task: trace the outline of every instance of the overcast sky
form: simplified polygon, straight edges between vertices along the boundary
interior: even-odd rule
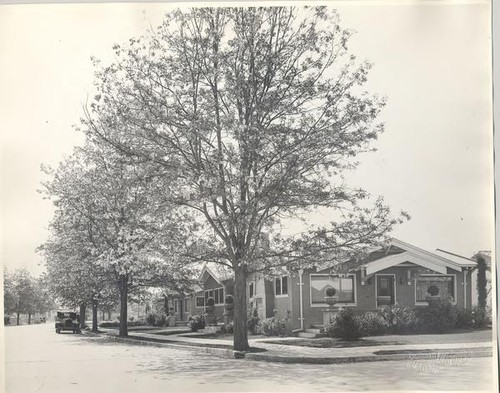
[[[395,229],[393,236],[429,250],[440,248],[468,256],[479,250],[493,249],[493,166],[491,104],[490,10],[488,2],[405,3],[387,2],[383,6],[372,3],[333,3],[340,13],[343,26],[357,31],[350,44],[353,53],[375,63],[366,88],[387,97],[388,103],[379,119],[386,123],[386,131],[376,143],[378,152],[362,155],[358,169],[348,176],[350,183],[364,188],[374,196],[383,195],[386,201],[395,211],[406,210],[413,220]],[[1,260],[8,268],[27,267],[36,274],[43,270],[34,249],[46,240],[48,223],[53,213],[51,205],[36,192],[42,178],[40,164],[57,165],[83,138],[71,128],[82,114],[82,105],[93,92],[93,69],[90,57],[95,56],[105,63],[112,60],[112,45],[145,33],[150,25],[157,26],[168,8],[165,4],[75,4],[69,5],[28,5],[0,6],[0,130],[2,138],[1,155]]]

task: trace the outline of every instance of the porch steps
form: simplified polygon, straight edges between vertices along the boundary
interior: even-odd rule
[[[187,326],[188,322],[189,321],[175,321],[175,325],[176,327]]]
[[[304,329],[304,331],[303,332],[299,332],[297,336],[303,338],[314,338],[325,337],[326,335],[320,331],[322,330],[318,328],[310,328],[308,329]]]

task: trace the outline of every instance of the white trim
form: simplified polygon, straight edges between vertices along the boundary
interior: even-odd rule
[[[457,303],[457,282],[458,282],[456,274],[443,274],[445,275],[437,274],[423,274],[418,277],[414,279],[414,301],[416,306],[424,306],[428,305],[428,302],[417,302],[417,294],[416,296],[417,282],[418,278],[423,277],[453,277],[454,283],[453,281],[454,291],[454,298],[452,303],[450,304],[456,305]]]
[[[377,272],[388,268],[396,266],[403,263],[410,262],[415,264],[437,272],[442,274],[446,274],[447,270],[445,265],[414,255],[409,251],[407,251],[402,253],[389,256],[370,262],[366,264],[366,276],[372,275]],[[457,269],[454,266],[450,268]]]
[[[275,277],[274,281],[273,279],[274,292],[275,298],[282,298],[289,297],[289,282],[288,277],[289,279],[290,275],[282,275],[284,276]],[[279,279],[281,280],[280,289],[281,287],[281,292],[283,292],[283,278],[286,277],[287,281],[287,292],[286,294],[282,294],[284,293],[278,295],[276,292],[276,280]]]
[[[388,273],[386,274],[380,273],[382,274],[375,274],[375,308],[378,308],[378,297],[377,293],[378,287],[378,281],[377,277],[380,276],[393,276],[394,280],[393,279],[394,293],[394,305],[397,304],[397,292],[396,287],[397,289],[396,282],[396,278],[397,278],[396,274],[392,273]]]
[[[391,244],[401,248],[405,249],[413,254],[418,257],[426,258],[435,259],[435,263],[440,263],[455,270],[460,271],[462,267],[467,266],[474,266],[474,264],[459,264],[451,260],[444,257],[425,250],[402,241],[397,239],[391,239]]]
[[[324,308],[330,306],[326,303],[314,303],[313,305],[312,298],[312,276],[332,276],[340,278],[338,274],[318,273],[309,273],[309,286],[310,292],[309,296],[310,302],[309,306],[314,308],[315,307],[320,307]],[[356,274],[350,273],[344,276],[347,276],[342,278],[353,277],[353,291],[354,303],[337,303],[334,305],[345,307],[353,306],[357,306],[357,279]]]

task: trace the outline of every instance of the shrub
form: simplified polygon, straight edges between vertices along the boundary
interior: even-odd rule
[[[371,336],[385,334],[388,330],[388,325],[384,318],[380,314],[376,312],[367,312],[360,314],[355,317],[359,326],[362,336]]]
[[[261,321],[259,325],[259,329],[261,333],[267,336],[281,336],[281,337],[289,335],[291,333],[289,328],[288,319],[286,318],[281,318],[274,316],[275,317],[267,318]]]
[[[152,326],[155,324],[156,318],[156,314],[154,313],[148,313],[146,316],[145,320],[147,324],[147,325]]]
[[[162,312],[158,313],[153,312],[146,314],[146,321],[147,325],[153,326],[157,327],[168,326],[168,320],[166,314]]]
[[[257,334],[260,319],[258,315],[258,311],[255,307],[249,311],[249,313],[247,321],[247,329],[253,334]]]
[[[325,326],[325,333],[330,337],[340,338],[346,340],[353,341],[359,339],[362,335],[362,333],[358,321],[354,312],[351,308],[346,308],[341,310],[337,315],[330,323]]]
[[[419,331],[429,333],[445,333],[450,331],[456,326],[457,320],[457,310],[449,301],[440,299],[430,299],[428,305],[417,310],[418,326]]]
[[[5,316],[4,314],[4,325],[6,325],[10,324],[10,316]]]
[[[168,321],[167,317],[165,313],[158,313],[157,315],[156,313],[156,318],[155,322],[153,326],[161,327],[164,326],[168,326]]]
[[[234,304],[234,299],[233,295],[229,294],[228,293],[225,297],[225,303],[226,305],[233,304]]]
[[[204,329],[205,327],[205,319],[203,315],[202,314],[198,314],[193,316],[189,316],[188,321],[188,327],[190,328],[192,332],[196,332],[200,329]]]
[[[466,329],[473,328],[474,326],[474,318],[473,311],[469,309],[457,308],[456,310],[457,314],[457,318],[455,327],[461,329]]]
[[[328,287],[325,292],[325,296],[330,297],[336,296],[335,295],[336,293],[336,289],[332,287]]]
[[[207,300],[207,304],[205,305],[210,306],[214,306],[215,304],[215,299],[213,297],[209,297]]]
[[[234,326],[233,322],[231,322],[227,324],[221,326],[220,331],[222,333],[228,333],[232,334],[234,331]]]
[[[439,289],[436,285],[432,285],[428,287],[427,292],[430,296],[437,296],[439,293]]]
[[[473,326],[477,328],[483,328],[492,323],[491,316],[491,309],[486,307],[484,308],[479,306],[475,306],[472,311],[473,319]]]
[[[408,307],[397,305],[391,305],[389,306],[382,306],[378,309],[378,313],[383,320],[386,326],[386,331],[391,333],[395,333],[397,334],[410,332],[415,330],[417,326],[417,318],[414,310]]]

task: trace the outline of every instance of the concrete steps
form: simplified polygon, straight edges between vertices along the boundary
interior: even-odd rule
[[[315,328],[304,329],[304,331],[297,334],[298,337],[305,338],[315,338],[323,337],[327,336],[323,333],[322,333],[320,328],[313,327]]]

